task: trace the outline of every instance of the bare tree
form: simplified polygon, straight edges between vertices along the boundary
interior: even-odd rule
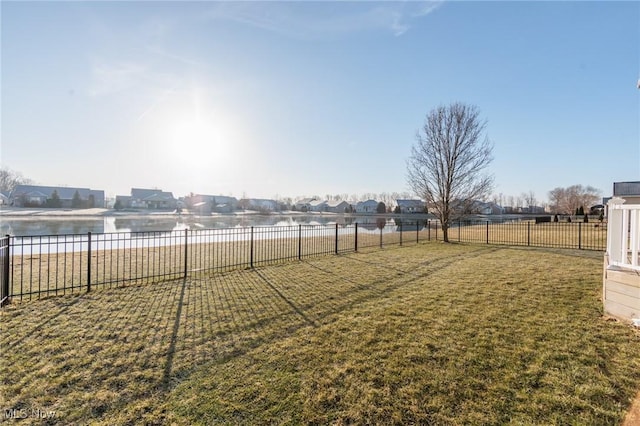
[[[581,207],[587,209],[593,205],[596,204],[600,197],[601,191],[591,186],[573,185],[566,188],[558,187],[552,190],[548,194],[552,212],[562,214],[568,214],[572,215]]]
[[[492,191],[493,177],[483,173],[492,160],[492,146],[487,137],[482,137],[487,122],[479,120],[479,112],[476,107],[458,103],[447,106],[441,106],[431,111],[426,117],[423,128],[416,135],[417,142],[412,148],[412,152],[407,164],[408,172],[407,177],[409,185],[414,193],[425,200],[430,212],[434,213],[441,223],[444,241],[448,242],[448,230],[452,222],[470,212],[474,200],[483,199]]]
[[[526,206],[524,207],[535,207],[537,202],[536,197],[534,191],[530,190],[530,191],[526,193],[522,193],[525,200]]]
[[[491,197],[491,201],[495,204],[502,207],[504,206],[504,197],[503,193],[498,193],[500,194],[493,194]]]
[[[20,173],[3,166],[4,167],[0,167],[0,191],[5,192],[11,192],[17,185],[26,184],[30,184],[33,182],[31,180],[23,177]]]

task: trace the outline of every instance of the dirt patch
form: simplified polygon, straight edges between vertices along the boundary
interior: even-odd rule
[[[640,390],[635,398],[633,403],[623,422],[622,426],[636,426],[640,425]]]

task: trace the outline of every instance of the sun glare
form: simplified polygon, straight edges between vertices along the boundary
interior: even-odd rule
[[[211,123],[201,119],[195,119],[191,120],[185,120],[177,123],[172,130],[171,141],[173,158],[188,167],[197,167],[199,168],[208,164],[214,165],[226,160],[228,156],[228,150],[223,139],[220,128]]]

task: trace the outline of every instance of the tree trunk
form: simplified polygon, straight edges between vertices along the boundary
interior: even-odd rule
[[[449,226],[446,224],[444,223],[443,222],[441,227],[443,232],[443,241],[447,243],[449,242],[448,233]]]

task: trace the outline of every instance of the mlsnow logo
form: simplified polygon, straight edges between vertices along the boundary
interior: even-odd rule
[[[37,408],[25,409],[4,409],[4,419],[24,419],[31,418],[48,419],[53,418],[57,415],[55,411],[48,410],[44,410]]]

